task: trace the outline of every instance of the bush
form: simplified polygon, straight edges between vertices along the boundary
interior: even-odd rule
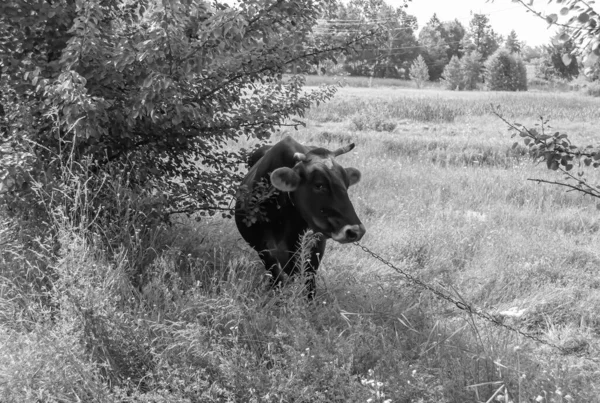
[[[488,60],[485,65],[486,69],[485,77],[488,90],[499,91],[527,91],[527,74],[525,65],[520,58],[515,58],[508,50],[503,48],[495,52]]]
[[[585,88],[585,94],[589,96],[596,97],[600,97],[600,83],[596,82],[592,82],[594,83],[589,83]]]
[[[392,132],[396,128],[397,124],[394,122],[384,118],[381,114],[378,114],[374,111],[368,111],[359,113],[352,117],[352,121],[354,125],[358,131],[372,130],[380,132],[383,131]]]
[[[57,156],[88,162],[85,168],[94,173],[116,170],[130,173],[131,182],[161,194],[165,213],[180,212],[192,213],[223,202],[239,181],[239,162],[245,160],[244,152],[230,150],[228,142],[241,136],[265,139],[292,116],[303,115],[310,105],[330,98],[336,90],[331,86],[303,92],[304,76],[293,76],[284,80],[282,75],[291,68],[305,71],[344,52],[370,34],[358,34],[348,38],[335,38],[326,43],[312,37],[312,28],[320,17],[324,3],[311,1],[276,2],[262,13],[263,1],[246,0],[235,7],[202,1],[153,0],[138,2],[107,0],[35,2],[3,0],[0,16],[0,105],[3,135],[0,140],[0,191],[19,191],[44,176],[51,180],[60,176],[47,164]]]
[[[464,80],[463,71],[460,59],[455,55],[454,55],[444,69],[442,76],[443,81],[444,80],[446,88],[452,90],[462,90],[464,87]]]
[[[413,62],[410,68],[409,76],[416,84],[418,89],[422,87],[425,81],[429,80],[429,70],[427,65],[422,55],[419,55]]]
[[[463,74],[463,86],[465,90],[475,90],[481,81],[483,66],[481,61],[483,56],[478,52],[474,51],[464,56],[461,60],[461,67]]]

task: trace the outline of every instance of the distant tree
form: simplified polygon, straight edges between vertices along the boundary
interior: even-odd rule
[[[541,56],[536,62],[535,73],[536,77],[548,80],[561,79],[570,81],[579,75],[579,67],[576,56],[571,56],[564,61],[563,55],[572,53],[575,49],[573,42],[565,31],[561,30],[556,35],[551,38],[551,43],[543,48],[543,52]]]
[[[474,13],[472,16],[467,33],[463,39],[462,43],[466,53],[476,51],[480,53],[484,61],[499,48],[502,38],[492,29],[487,15]]]
[[[527,72],[524,64],[520,58],[513,56],[505,47],[497,50],[494,54],[489,57],[485,64],[486,69],[485,76],[487,89],[495,91],[523,91],[527,90]]]
[[[524,62],[529,63],[533,61],[533,60],[541,57],[543,53],[543,47],[539,46],[532,47],[524,44],[522,44],[521,55],[522,58]]]
[[[452,90],[462,90],[464,87],[464,80],[462,67],[461,62],[457,55],[453,55],[449,63],[445,66],[442,77],[444,81],[446,88]]]
[[[429,79],[433,81],[438,80],[441,76],[445,66],[449,62],[448,51],[448,46],[444,37],[442,24],[435,13],[428,22],[422,29],[419,34],[419,43],[421,47],[421,54],[429,67]]]
[[[417,84],[417,88],[421,88],[425,81],[429,80],[429,70],[427,65],[423,57],[420,54],[413,62],[410,68],[409,74],[411,79]]]
[[[470,53],[463,56],[461,60],[461,67],[463,75],[463,86],[465,90],[475,90],[481,81],[483,69],[482,58],[481,54],[476,51]]]
[[[521,53],[522,45],[522,43],[518,40],[516,32],[512,29],[511,31],[507,37],[504,46],[512,53],[517,53],[517,54]]]
[[[352,0],[346,4],[338,1],[335,6],[329,9],[327,15],[328,20],[322,21],[317,29],[317,34],[327,42],[326,38],[339,37],[345,37],[348,33],[367,28],[376,31],[369,41],[363,44],[360,51],[351,54],[346,57],[344,64],[346,71],[351,75],[386,77],[403,77],[408,78],[408,70],[412,61],[417,55],[419,51],[418,45],[415,35],[417,24],[415,17],[407,14],[403,7],[395,8],[387,4],[383,0]]]
[[[454,56],[462,57],[464,53],[462,46],[462,41],[466,33],[464,26],[457,20],[442,22],[441,27],[442,38],[446,41],[447,49],[447,54],[449,60]]]

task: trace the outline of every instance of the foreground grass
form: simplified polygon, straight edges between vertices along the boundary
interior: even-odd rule
[[[57,232],[52,237],[42,231],[30,234],[6,221],[0,244],[4,247],[0,267],[0,401],[253,402],[452,402],[487,401],[499,388],[509,401],[599,401],[598,365],[573,355],[563,356],[545,346],[469,316],[422,290],[354,246],[329,244],[319,276],[317,301],[309,305],[294,284],[279,294],[266,290],[264,272],[229,220],[210,218],[197,223],[184,218],[175,226],[135,231],[135,219],[124,213],[116,235],[129,240],[128,247],[108,251],[87,226],[75,226],[59,208],[52,215]],[[552,174],[530,162],[521,148],[514,150],[502,124],[480,105],[490,97],[517,118],[534,121],[542,109],[557,117],[554,127],[579,132],[580,139],[592,139],[598,104],[554,95],[533,98],[526,94],[448,94],[435,91],[343,89],[334,101],[310,112],[307,128],[291,134],[300,141],[332,148],[353,140],[357,150],[340,158],[342,165],[360,168],[364,179],[349,193],[368,231],[362,243],[406,271],[464,301],[498,315],[507,322],[573,351],[598,351],[598,251],[600,222],[595,201],[526,181],[530,177],[552,178]],[[457,110],[452,120],[420,118],[439,110]],[[132,284],[138,266],[143,266],[143,278]],[[55,256],[47,268],[44,252]],[[500,314],[511,309],[521,316]],[[137,211],[132,201],[126,211]]]

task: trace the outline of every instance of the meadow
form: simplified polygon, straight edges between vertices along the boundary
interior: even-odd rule
[[[72,228],[60,210],[53,217],[62,224],[58,237],[61,251],[54,267],[56,278],[49,296],[58,308],[50,313],[17,280],[35,277],[36,266],[25,260],[19,238],[0,239],[15,254],[0,261],[0,401],[243,402],[484,402],[600,402],[600,365],[588,357],[600,358],[600,276],[600,201],[554,186],[537,184],[528,178],[556,180],[556,174],[531,160],[524,146],[513,147],[506,125],[492,113],[492,104],[509,120],[533,126],[544,116],[554,130],[568,133],[576,142],[597,144],[596,128],[600,112],[600,101],[577,93],[526,92],[520,93],[459,92],[371,84],[340,88],[334,100],[314,108],[305,116],[306,127],[277,133],[273,142],[288,134],[301,142],[333,149],[353,141],[357,147],[337,161],[362,170],[362,181],[348,191],[358,214],[368,230],[361,243],[402,270],[458,300],[489,313],[502,322],[568,350],[569,355],[472,315],[440,299],[355,246],[329,243],[319,272],[316,301],[307,302],[298,283],[278,292],[270,291],[256,255],[241,239],[232,220],[215,216],[196,221],[180,216],[177,225],[140,233],[118,259],[109,260],[83,227]],[[146,266],[140,291],[126,281],[136,260]],[[134,204],[124,205],[124,229],[135,221]],[[28,271],[26,275],[10,274],[16,269]],[[242,142],[231,147],[247,147],[251,142]],[[589,177],[600,178],[599,172],[589,171]]]

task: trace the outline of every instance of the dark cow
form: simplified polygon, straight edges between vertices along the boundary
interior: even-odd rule
[[[296,259],[301,235],[308,229],[320,234],[311,252],[307,286],[309,297],[313,298],[315,285],[314,275],[323,256],[327,238],[343,243],[359,241],[365,233],[365,228],[357,216],[347,192],[348,187],[359,182],[361,175],[356,168],[342,168],[333,158],[354,149],[354,143],[332,152],[326,149],[301,145],[289,136],[274,145],[262,147],[254,152],[249,159],[250,170],[243,180],[236,205],[236,224],[243,238],[257,251],[265,266],[271,273],[274,282],[278,283],[297,271]],[[255,204],[266,194],[269,198],[264,197],[259,210]]]

